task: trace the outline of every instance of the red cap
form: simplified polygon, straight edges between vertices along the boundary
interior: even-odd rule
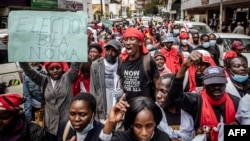
[[[245,48],[240,41],[234,41],[231,46],[231,48],[240,49],[244,49]]]
[[[225,52],[225,54],[223,60],[228,60],[226,59],[237,57],[237,53],[234,51],[229,51]]]

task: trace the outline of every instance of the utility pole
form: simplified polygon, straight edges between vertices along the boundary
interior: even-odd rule
[[[102,0],[100,0],[101,10],[101,19],[103,16],[103,4]]]
[[[220,0],[220,10],[219,23],[220,32],[222,32],[222,22],[223,8],[223,0]]]

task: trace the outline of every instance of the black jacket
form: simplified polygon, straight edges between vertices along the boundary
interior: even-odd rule
[[[101,131],[103,128],[103,124],[97,121],[94,121],[94,128],[88,132],[88,133],[84,141],[98,141],[99,139],[99,135]],[[58,138],[57,136],[58,140],[56,141],[62,141],[63,134],[65,127],[67,123],[67,121],[63,121],[62,123],[61,121],[58,131]],[[66,140],[70,140],[75,134],[76,137],[76,133],[73,129],[73,128],[70,127],[70,130],[66,139]]]
[[[174,79],[171,85],[170,89],[168,93],[168,100],[173,101],[175,101],[178,106],[182,109],[188,113],[193,117],[194,123],[195,124],[194,127],[196,131],[199,128],[200,124],[201,111],[202,103],[202,99],[199,93],[184,93],[182,89],[179,88],[183,88],[183,81],[184,77],[182,78],[174,78]],[[220,115],[225,115],[219,111],[224,111],[225,106],[223,103],[222,105],[214,108],[216,117],[217,117],[218,121],[220,121]],[[233,95],[229,94],[229,95],[232,100],[234,104],[235,110],[237,110],[239,101],[240,99],[237,97]],[[225,119],[224,120],[225,122]]]
[[[18,118],[14,120],[17,122],[12,123],[11,127],[8,129],[1,131],[0,132],[0,140],[3,141],[9,141],[13,140],[18,141],[45,141],[45,131],[43,128],[36,124],[27,120],[23,120],[22,118]],[[20,125],[21,122],[21,124],[20,128],[16,129],[14,128],[19,125],[18,124]]]
[[[26,130],[27,132],[25,133],[28,133],[29,138],[30,139],[26,141],[46,141],[45,136],[45,129],[38,125],[32,122],[28,121],[26,121],[26,126],[27,126]]]

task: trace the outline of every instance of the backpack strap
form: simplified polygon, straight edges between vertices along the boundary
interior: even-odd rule
[[[149,53],[145,55],[143,55],[143,65],[145,74],[149,82],[150,80],[151,82],[151,65],[150,64],[151,54]]]
[[[151,97],[155,102],[155,94],[154,96],[155,86],[154,81],[151,74],[151,61],[150,63],[151,59],[151,54],[149,53],[144,55],[143,56],[143,66],[145,74],[147,78],[147,83],[149,86],[150,88],[151,86],[150,94],[151,92]]]
[[[70,130],[70,121],[68,121],[65,127],[63,134],[63,141],[66,141],[68,134]]]

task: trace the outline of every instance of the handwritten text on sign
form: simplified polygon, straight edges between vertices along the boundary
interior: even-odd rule
[[[37,11],[12,11],[9,16],[9,26],[8,24],[9,41],[8,45],[9,61],[27,62],[34,61],[56,61],[79,62],[87,62],[87,36],[86,32],[87,24],[87,20],[86,16],[82,13],[68,12],[59,12]]]

